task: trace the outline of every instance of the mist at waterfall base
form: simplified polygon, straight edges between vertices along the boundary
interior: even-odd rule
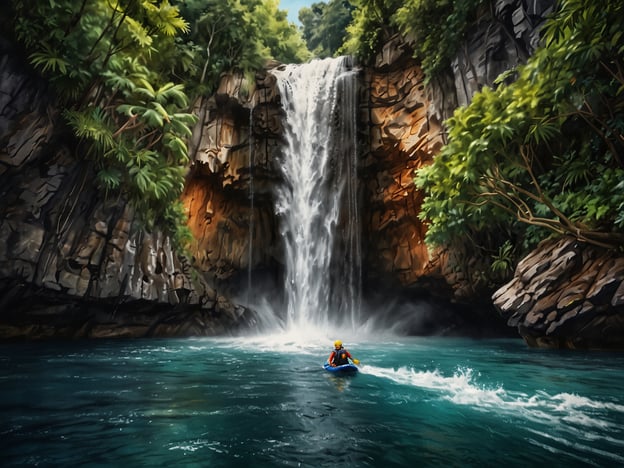
[[[0,444],[4,466],[108,466],[305,467],[494,466],[624,466],[624,394],[620,388],[624,373],[624,354],[609,353],[559,352],[529,349],[519,339],[475,340],[461,338],[405,337],[385,341],[344,343],[361,362],[359,374],[337,378],[320,367],[332,348],[327,342],[307,341],[287,344],[280,337],[113,340],[0,344]]]

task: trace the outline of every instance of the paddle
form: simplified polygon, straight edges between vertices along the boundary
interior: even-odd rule
[[[353,363],[357,365],[361,364],[359,363],[361,362],[357,359],[352,359]]]

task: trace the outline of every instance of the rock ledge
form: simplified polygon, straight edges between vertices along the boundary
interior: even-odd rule
[[[530,346],[548,348],[591,349],[624,349],[624,256],[617,256],[612,252],[582,244],[569,236],[556,240],[544,241],[529,255],[518,264],[513,280],[493,294],[492,298],[495,306],[510,326],[517,327],[520,334]]]

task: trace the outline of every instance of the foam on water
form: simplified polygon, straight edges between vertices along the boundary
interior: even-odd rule
[[[458,405],[466,405],[480,411],[489,411],[504,415],[524,418],[536,423],[561,426],[565,426],[576,435],[583,434],[583,430],[597,429],[604,431],[619,429],[618,425],[602,417],[608,412],[624,414],[624,405],[596,400],[586,397],[568,393],[549,394],[539,391],[532,395],[520,392],[509,392],[501,386],[491,388],[478,384],[473,369],[458,369],[452,376],[445,376],[437,370],[431,371],[419,371],[412,368],[402,367],[397,369],[363,365],[360,372],[390,380],[399,384],[437,391],[443,399]],[[600,433],[592,432],[594,437],[606,440],[611,438]],[[607,441],[624,447],[624,441],[618,440]],[[624,457],[618,457],[618,461],[624,461]]]

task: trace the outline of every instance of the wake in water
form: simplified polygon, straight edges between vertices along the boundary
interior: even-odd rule
[[[397,369],[372,366],[362,366],[361,372],[391,381],[400,385],[433,391],[439,394],[441,399],[457,405],[467,406],[479,411],[490,412],[500,416],[524,419],[531,422],[534,427],[529,430],[536,435],[566,445],[567,437],[571,437],[603,442],[620,447],[624,452],[624,440],[613,436],[622,430],[619,420],[624,417],[624,405],[597,400],[565,392],[551,395],[541,390],[532,395],[520,392],[507,391],[501,386],[494,388],[488,388],[477,383],[474,371],[470,368],[460,369],[451,376],[444,376],[438,370],[428,371],[419,371],[405,366]],[[624,457],[611,452],[600,451],[600,455],[624,464]],[[597,452],[595,448],[576,443],[574,448],[589,452]],[[561,436],[552,434],[555,429],[560,432]]]
[[[345,343],[362,362],[360,374],[340,379],[321,369],[332,343],[301,340],[286,341],[281,337],[167,339],[55,343],[42,343],[35,347],[23,344],[5,344],[0,350],[0,364],[11,371],[2,375],[0,401],[3,463],[14,466],[36,465],[75,466],[97,463],[104,465],[153,466],[184,464],[202,466],[288,466],[395,467],[414,466],[579,466],[624,466],[624,404],[619,383],[623,377],[624,357],[616,355],[555,354],[530,352],[514,340],[476,342],[466,339],[411,339]]]

